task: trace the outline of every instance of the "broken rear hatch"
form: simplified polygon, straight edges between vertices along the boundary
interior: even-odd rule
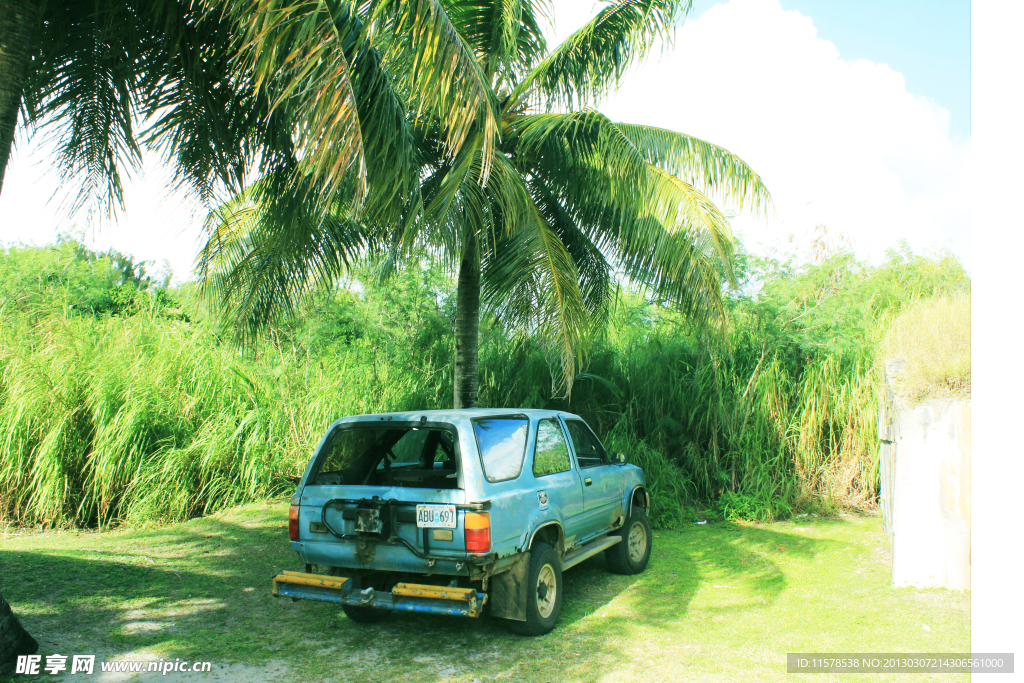
[[[321,443],[299,493],[297,550],[303,555],[306,563],[338,567],[450,574],[468,574],[465,530],[467,513],[473,528],[473,514],[485,509],[487,505],[466,500],[467,468],[463,468],[463,452],[472,445],[460,443],[458,428],[450,423],[419,421],[397,421],[386,418],[336,423]]]

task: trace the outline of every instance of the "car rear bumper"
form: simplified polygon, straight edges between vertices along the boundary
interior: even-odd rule
[[[488,596],[471,588],[443,587],[417,584],[399,583],[390,592],[376,591],[372,588],[359,590],[352,587],[352,581],[346,577],[330,576],[284,571],[273,578],[273,595],[279,597],[290,597],[295,600],[308,599],[372,608],[473,617],[479,616]]]

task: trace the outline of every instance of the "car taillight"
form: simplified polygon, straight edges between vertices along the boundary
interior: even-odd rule
[[[489,552],[491,547],[490,528],[490,520],[489,513],[481,513],[467,512],[464,521],[466,551],[470,553],[485,553]]]
[[[291,505],[289,509],[288,521],[289,538],[294,541],[299,541],[299,512],[300,506],[296,505]]]

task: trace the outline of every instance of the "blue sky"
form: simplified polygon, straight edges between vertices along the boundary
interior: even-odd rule
[[[845,60],[865,59],[886,64],[905,76],[908,91],[928,97],[951,112],[951,133],[964,139],[970,136],[971,113],[970,88],[970,28],[971,10],[969,0],[861,0],[857,2],[846,0],[781,0],[782,7],[813,18],[819,36],[834,43]],[[695,0],[691,16],[696,19],[719,0]]]
[[[814,19],[820,35],[834,42],[843,57],[849,59],[861,58],[887,63],[905,76],[909,92],[927,96],[951,112],[951,132],[966,139],[970,134],[970,1],[933,0],[929,2],[918,0],[843,2],[823,0],[785,0],[782,7],[798,10]]]

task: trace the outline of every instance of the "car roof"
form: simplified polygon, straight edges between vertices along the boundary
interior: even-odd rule
[[[541,418],[559,415],[569,418],[580,418],[577,415],[563,411],[546,409],[493,408],[474,408],[470,409],[458,409],[411,411],[369,414],[348,416],[342,419],[347,422],[388,418],[399,421],[418,421],[425,417],[429,422],[447,422],[478,418],[512,415],[524,415],[531,418]]]

